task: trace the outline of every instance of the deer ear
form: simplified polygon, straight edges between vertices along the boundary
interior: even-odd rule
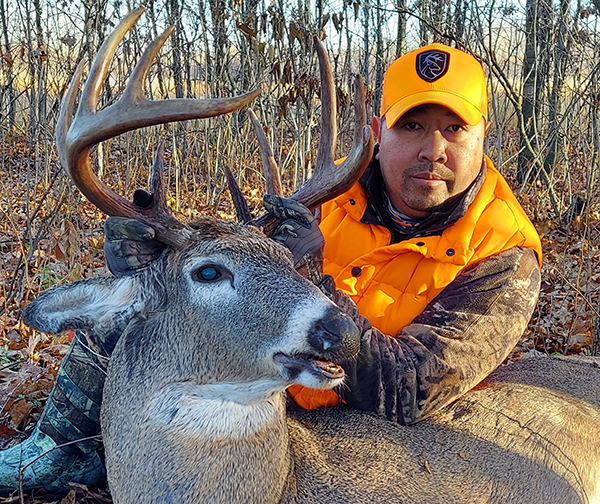
[[[110,277],[84,280],[52,289],[43,294],[27,306],[23,312],[22,317],[25,324],[40,331],[48,333],[59,333],[67,329],[87,329],[98,330],[104,326],[113,326],[115,318],[131,318],[141,310],[142,303],[136,287],[137,283],[135,277],[114,278]]]

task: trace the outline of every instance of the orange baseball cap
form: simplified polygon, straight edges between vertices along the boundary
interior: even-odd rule
[[[404,113],[415,106],[430,103],[438,104],[449,108],[469,124],[474,125],[479,123],[482,117],[487,120],[487,110],[488,106],[486,81],[482,66],[474,57],[460,50],[439,43],[435,43],[410,52],[395,60],[387,70],[384,79],[381,109],[381,118],[385,117],[387,126],[390,129]]]

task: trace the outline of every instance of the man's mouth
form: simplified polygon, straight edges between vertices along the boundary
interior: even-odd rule
[[[423,180],[440,181],[444,181],[444,179],[438,175],[434,173],[428,172],[421,172],[423,173],[419,173],[412,175],[412,177],[418,179]]]
[[[432,188],[435,187],[440,186],[446,183],[446,180],[435,174],[427,172],[428,173],[419,173],[411,176],[413,182],[417,187],[419,186]]]
[[[307,371],[321,381],[338,380],[343,379],[345,373],[342,367],[330,361],[316,355],[302,354],[286,355],[288,354],[279,353],[274,356],[275,363],[283,367],[289,376],[287,377],[291,380],[295,379],[302,371]]]

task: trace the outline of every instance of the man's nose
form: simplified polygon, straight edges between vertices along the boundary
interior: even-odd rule
[[[447,160],[446,147],[446,140],[441,131],[435,130],[428,134],[425,138],[421,149],[419,153],[419,161],[423,162],[440,163],[444,164]]]

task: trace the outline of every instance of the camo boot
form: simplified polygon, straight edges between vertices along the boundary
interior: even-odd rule
[[[30,437],[18,445],[0,452],[0,495],[5,496],[18,490],[21,471],[24,490],[44,488],[53,493],[63,493],[69,490],[68,481],[89,485],[97,485],[104,480],[105,475],[100,458],[96,450],[102,445],[97,439],[86,439],[100,434],[100,407],[109,357],[122,331],[117,331],[102,340],[82,331],[78,331],[57,373],[56,380],[42,415]]]

